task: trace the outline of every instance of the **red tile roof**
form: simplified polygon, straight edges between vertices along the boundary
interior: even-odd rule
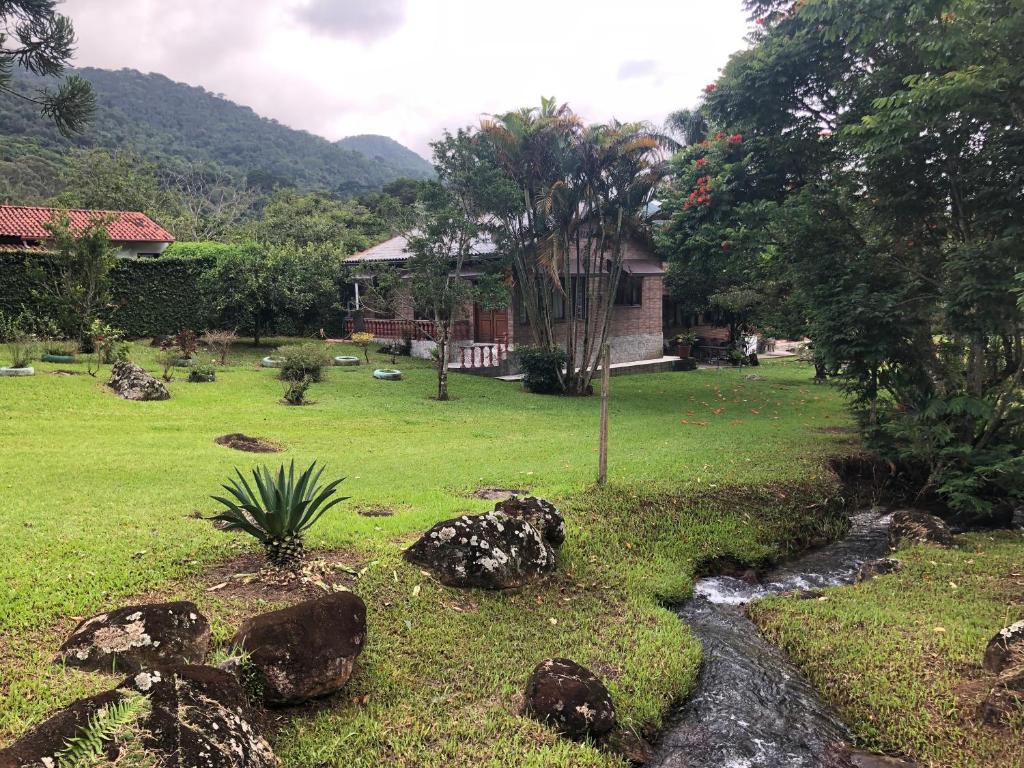
[[[174,237],[144,214],[137,212],[89,210],[74,209],[67,211],[73,232],[84,230],[97,218],[108,218],[107,232],[113,242],[175,242]],[[0,237],[28,240],[46,240],[51,237],[45,227],[60,210],[55,208],[0,205]]]

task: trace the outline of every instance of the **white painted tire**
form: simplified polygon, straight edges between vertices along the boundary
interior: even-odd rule
[[[33,367],[18,368],[0,367],[0,376],[5,377],[16,377],[33,376],[35,372]]]
[[[394,369],[376,369],[373,373],[373,377],[380,380],[391,381],[402,380],[402,374],[400,370]]]
[[[336,366],[358,366],[362,364],[360,358],[352,356],[337,356],[333,358],[333,364]]]
[[[280,357],[267,356],[260,360],[260,366],[266,368],[281,368],[284,362],[284,359]]]

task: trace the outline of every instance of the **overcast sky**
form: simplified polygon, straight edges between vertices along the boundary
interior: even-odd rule
[[[76,65],[155,72],[221,94],[285,124],[333,139],[364,132],[389,135],[429,158],[428,143],[444,130],[477,123],[482,115],[538,103],[542,94],[566,101],[589,121],[646,119],[661,123],[669,112],[694,103],[705,85],[713,80],[732,52],[743,46],[748,23],[738,0],[314,0],[65,0],[61,11],[71,17],[79,37]]]

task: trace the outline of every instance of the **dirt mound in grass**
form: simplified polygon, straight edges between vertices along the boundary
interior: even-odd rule
[[[277,453],[283,451],[281,447],[263,439],[246,435],[241,433],[233,433],[218,437],[214,440],[217,444],[241,451],[256,453]]]

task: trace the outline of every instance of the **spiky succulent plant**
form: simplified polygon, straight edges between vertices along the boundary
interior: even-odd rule
[[[284,568],[294,567],[301,562],[304,552],[303,535],[326,511],[350,497],[332,498],[344,477],[322,486],[319,480],[325,468],[316,469],[316,460],[296,479],[294,461],[286,471],[283,464],[275,474],[267,466],[260,466],[251,471],[256,491],[236,467],[237,478],[222,486],[232,498],[217,496],[211,497],[228,508],[211,519],[225,523],[226,530],[241,530],[251,535],[261,542],[271,564]]]

